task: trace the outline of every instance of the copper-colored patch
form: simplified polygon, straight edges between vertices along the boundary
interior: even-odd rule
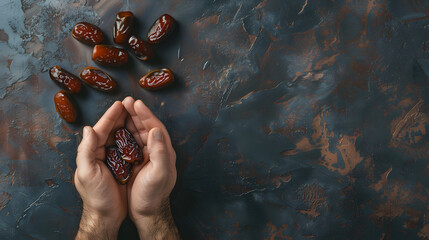
[[[326,204],[327,196],[323,187],[322,187],[316,183],[314,183],[310,185],[305,185],[304,187],[299,190],[300,198],[306,205],[306,209],[297,209],[297,211],[303,214],[305,214],[313,218],[317,218],[320,214],[320,209]]]
[[[0,41],[7,42],[8,42],[9,38],[8,34],[6,34],[6,32],[2,29],[0,29]]]
[[[380,180],[378,182],[371,185],[369,186],[372,188],[376,191],[380,191],[382,187],[386,185],[387,183],[388,177],[390,173],[392,170],[392,166],[390,166],[388,170],[382,174]]]
[[[9,193],[5,192],[3,192],[0,197],[0,211],[5,208],[5,207],[12,198],[12,197]]]
[[[290,236],[288,236],[283,233],[288,227],[288,224],[284,224],[280,226],[279,227],[275,225],[270,221],[268,221],[266,225],[266,230],[265,230],[268,235],[269,236],[264,239],[268,240],[283,239],[290,240],[293,238]]]

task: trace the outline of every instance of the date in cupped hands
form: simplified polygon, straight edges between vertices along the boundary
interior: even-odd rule
[[[112,174],[120,184],[126,184],[130,178],[132,173],[132,164],[129,163],[125,161],[121,158],[121,155],[119,149],[115,146],[111,146],[106,148],[106,164],[112,173]]]
[[[129,179],[132,175],[132,166],[140,164],[143,160],[143,154],[142,149],[137,143],[135,139],[129,131],[125,128],[119,128],[115,133],[115,146],[110,146],[106,148],[106,164],[112,173],[112,174],[120,184],[126,184]]]

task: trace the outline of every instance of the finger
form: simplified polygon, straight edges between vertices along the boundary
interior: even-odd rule
[[[162,131],[158,128],[153,128],[149,133],[148,142],[147,149],[148,147],[149,160],[153,163],[155,168],[158,168],[169,169],[170,166],[168,146],[165,144],[166,140]]]
[[[124,108],[121,102],[117,101],[104,113],[104,114],[96,124],[93,128],[98,138],[98,146],[103,146],[106,142],[108,138],[109,135],[114,127],[116,122],[117,122],[118,116],[120,116]]]
[[[137,100],[134,104],[134,109],[140,120],[143,124],[145,128],[149,130],[155,127],[163,128],[164,126],[162,123],[152,112],[141,100]]]
[[[128,199],[131,199],[131,194],[133,185],[135,180],[138,175],[138,174],[143,167],[148,167],[143,164],[138,164],[140,165],[134,165],[132,168],[132,173],[131,177],[127,183],[127,187]]]
[[[105,145],[107,146],[114,145],[115,143],[115,132],[119,129],[124,127],[126,118],[128,113],[127,112],[124,108],[122,108],[122,112],[120,114],[117,118],[115,122],[111,132],[110,132],[107,140]]]
[[[134,104],[134,109],[136,113],[142,122],[143,127],[147,130],[144,134],[140,133],[141,138],[147,138],[148,136],[149,131],[154,128],[159,128],[162,132],[169,151],[172,156],[174,154],[174,150],[172,146],[171,140],[167,130],[163,123],[153,114],[150,110],[141,100],[137,100]]]
[[[97,146],[97,136],[92,128],[88,126],[86,126],[83,130],[83,137],[81,142],[78,148],[78,151],[76,161],[77,168],[90,169],[93,164],[94,164],[95,158],[95,153]]]
[[[132,97],[128,97],[124,99],[123,104],[125,108],[130,115],[133,123],[140,137],[142,144],[145,145],[147,144],[147,136],[148,130],[144,127],[143,123],[139,117],[136,113],[134,109],[134,104],[135,102],[133,98]]]
[[[139,146],[143,148],[144,146],[143,142],[142,141],[139,133],[131,117],[129,117],[131,116],[127,117],[125,122],[125,126],[130,132],[133,135]]]

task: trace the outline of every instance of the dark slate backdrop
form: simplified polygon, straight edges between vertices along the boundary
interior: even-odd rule
[[[177,154],[178,182],[171,197],[174,216],[183,239],[424,239],[429,237],[428,171],[429,145],[429,2],[417,0],[186,0],[134,1],[82,0],[0,0],[0,239],[72,239],[77,231],[81,208],[81,201],[71,181],[75,166],[76,149],[81,137],[82,125],[92,125],[113,102],[130,95],[143,100],[166,125],[171,135]],[[76,21],[87,21],[100,26],[112,44],[111,34],[115,13],[121,10],[132,10],[137,17],[137,34],[143,36],[156,18],[167,12],[179,21],[178,29],[170,39],[156,47],[158,58],[150,63],[142,63],[134,58],[126,68],[103,68],[117,80],[120,89],[111,94],[97,92],[86,86],[81,94],[74,96],[81,117],[76,124],[66,124],[57,116],[52,98],[59,89],[49,78],[47,71],[51,66],[59,65],[77,74],[83,67],[94,64],[91,60],[91,48],[73,39],[69,33]],[[138,87],[138,79],[148,71],[161,67],[171,67],[178,81],[166,90],[150,92]],[[136,234],[128,220],[121,230],[121,239],[134,239]]]

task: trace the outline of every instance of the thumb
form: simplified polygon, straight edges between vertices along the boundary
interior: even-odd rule
[[[166,144],[164,135],[161,129],[157,128],[152,128],[154,129],[151,129],[148,135],[148,143],[147,145],[149,156],[150,161],[156,166],[161,167],[166,167],[168,163],[168,149]]]
[[[88,126],[86,126],[83,130],[83,138],[78,148],[78,152],[76,160],[77,167],[87,168],[88,170],[95,160],[95,152],[97,145],[97,137],[92,127]]]

